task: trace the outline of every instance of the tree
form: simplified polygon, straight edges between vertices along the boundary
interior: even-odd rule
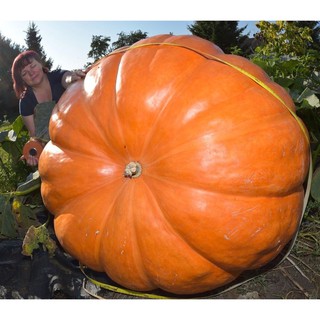
[[[309,27],[293,21],[277,21],[275,22],[261,21],[256,25],[260,29],[256,36],[261,40],[261,44],[255,49],[255,53],[252,57],[252,61],[260,65],[274,80],[287,88],[291,93],[295,97],[294,91],[299,92],[301,88],[302,83],[304,87],[308,87],[320,93],[320,81],[319,74],[320,56],[319,51],[314,49],[314,44],[312,36],[314,30]]]
[[[307,87],[317,93],[320,93],[320,80],[319,73],[320,57],[319,50],[315,50],[316,45],[312,39],[313,29],[296,21],[277,21],[275,22],[261,21],[256,25],[260,30],[256,35],[262,43],[255,49],[255,53],[252,57],[252,61],[260,66],[277,82],[286,88],[294,98],[297,98],[301,92],[301,86]],[[318,24],[312,25],[314,27]]]
[[[18,101],[16,97],[13,90],[11,74],[11,68],[13,61],[18,54],[24,49],[18,45],[14,43],[9,39],[0,34],[0,115],[1,119],[5,115],[11,118],[18,114]]]
[[[93,35],[92,38],[91,45],[91,49],[88,54],[88,58],[93,58],[95,62],[108,53],[109,43],[111,39],[110,37],[105,37],[101,35],[97,36]],[[88,63],[89,66],[92,63]]]
[[[92,36],[91,49],[88,54],[88,58],[93,58],[95,62],[107,54],[119,48],[131,45],[138,41],[147,37],[147,33],[140,30],[132,31],[128,34],[121,32],[118,35],[118,40],[112,43],[112,46],[110,47],[109,43],[111,39],[110,37],[106,37],[101,35],[97,36]],[[88,62],[85,67],[89,66],[93,63]]]
[[[281,55],[300,56],[305,55],[307,51],[311,48],[313,41],[312,36],[312,30],[307,26],[300,26],[297,23],[288,21],[277,21],[275,22],[261,21],[256,24],[260,31],[255,35],[264,43],[259,50],[264,53],[268,53],[272,52],[274,54]]]
[[[311,34],[312,42],[313,43],[309,44],[311,49],[318,50],[320,50],[320,26],[319,21],[293,21],[294,24],[299,27],[307,27],[311,30]]]
[[[46,67],[50,70],[53,64],[53,60],[51,58],[47,59],[47,56],[41,44],[42,38],[40,34],[38,33],[40,32],[34,22],[30,22],[27,31],[25,31],[27,35],[25,40],[27,47],[28,50],[32,50],[37,52],[40,56]]]
[[[138,41],[146,38],[148,33],[146,32],[142,32],[140,29],[136,31],[132,31],[128,34],[121,32],[118,35],[118,40],[112,43],[112,51],[122,47],[129,46],[137,42]]]
[[[248,38],[248,34],[244,35],[242,34],[246,28],[246,26],[242,28],[238,28],[238,21],[195,21],[193,25],[188,25],[187,28],[192,34],[200,37],[210,41],[214,43],[220,47],[225,53],[232,53],[236,48],[240,48],[244,40]]]

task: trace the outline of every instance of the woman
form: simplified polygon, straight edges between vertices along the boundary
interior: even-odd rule
[[[30,139],[37,139],[45,143],[49,140],[48,129],[49,122],[52,110],[54,106],[58,101],[65,90],[72,83],[85,77],[85,72],[78,70],[72,72],[65,70],[56,70],[51,72],[44,66],[38,53],[31,50],[23,52],[16,57],[12,66],[12,70],[13,87],[16,95],[19,100],[19,113],[22,115],[23,121],[29,133]],[[36,157],[29,155],[25,161],[32,166],[36,166],[38,162]]]

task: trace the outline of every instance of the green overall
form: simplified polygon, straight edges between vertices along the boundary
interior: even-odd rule
[[[49,133],[49,123],[52,112],[55,105],[55,101],[46,102],[37,104],[34,110],[35,134],[35,138],[36,138],[45,143],[46,143],[50,140]],[[41,182],[38,170],[35,171],[28,176],[26,181],[18,186],[17,191],[22,191],[26,190],[35,185]]]
[[[34,111],[35,133],[35,137],[40,140],[46,143],[50,140],[49,133],[49,123],[52,112],[55,105],[55,101],[49,101],[51,102],[46,102],[38,104],[35,108]]]

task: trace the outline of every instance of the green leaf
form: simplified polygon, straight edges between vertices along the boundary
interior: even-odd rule
[[[9,238],[13,238],[17,237],[18,233],[17,227],[17,223],[12,213],[11,206],[10,197],[8,196],[0,195],[0,236]]]
[[[283,68],[289,71],[289,72],[293,72],[301,63],[298,59],[290,58],[287,59],[289,60],[285,60],[281,62],[282,64],[282,68]]]
[[[37,228],[32,225],[28,230],[23,241],[22,249],[22,254],[32,257],[33,251],[39,248],[41,243],[44,250],[48,250],[49,254],[53,255],[56,249],[56,244],[54,240],[50,238],[49,232],[48,232],[47,228],[43,225],[42,225],[38,227]]]
[[[22,132],[24,128],[24,125],[21,114],[20,116],[18,116],[12,124],[12,128],[16,135],[19,136]]]
[[[288,88],[294,83],[294,80],[289,78],[280,77],[276,77],[275,76],[274,81],[283,87]]]
[[[23,229],[25,233],[31,225],[39,225],[39,224],[36,213],[38,212],[38,207],[32,208],[31,206],[25,205],[21,202],[20,202],[18,198],[14,198],[14,205],[12,206],[16,206],[17,210],[16,215],[18,215],[19,219],[19,227]]]
[[[318,98],[315,94],[314,91],[308,88],[305,88],[304,90],[297,99],[297,102],[301,103],[302,102],[307,102],[309,106],[316,108],[320,107],[320,102]]]
[[[7,141],[3,141],[2,145],[2,149],[5,151],[12,157],[13,161],[18,161],[18,160],[21,156],[21,152],[18,146],[17,142],[13,142],[6,140]]]

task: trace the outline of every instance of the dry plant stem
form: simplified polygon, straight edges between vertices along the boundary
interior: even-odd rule
[[[91,296],[97,299],[104,300],[104,298],[100,297],[100,296],[93,293],[89,291],[86,287],[86,281],[87,283],[86,279],[83,279],[83,282],[82,287],[85,292]]]
[[[293,265],[300,274],[310,282],[311,282],[310,280],[302,271],[296,264],[295,262],[288,257],[286,259]]]
[[[315,274],[315,275],[320,276],[320,274],[313,270],[309,265],[299,258],[293,255],[290,256],[297,260],[310,270]]]
[[[309,300],[310,296],[299,283],[294,280],[291,276],[284,268],[280,267],[279,266],[279,270],[281,270],[281,271],[284,275],[286,277],[303,293]]]

